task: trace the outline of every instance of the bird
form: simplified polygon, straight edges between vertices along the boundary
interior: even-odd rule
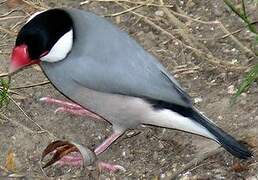
[[[244,145],[239,142],[232,136],[220,128],[211,120],[198,110],[193,104],[191,98],[179,83],[157,59],[143,48],[139,43],[118,27],[106,19],[91,12],[72,8],[53,8],[32,15],[20,30],[17,36],[16,41],[11,54],[11,60],[8,72],[12,73],[29,66],[33,64],[39,64],[46,76],[57,90],[74,103],[60,102],[67,110],[77,112],[85,110],[90,113],[95,114],[107,121],[112,125],[113,133],[94,150],[97,155],[102,153],[128,129],[133,129],[140,125],[151,125],[183,131],[205,137],[214,141],[220,145],[227,151],[237,158],[246,159],[252,156],[252,152]]]

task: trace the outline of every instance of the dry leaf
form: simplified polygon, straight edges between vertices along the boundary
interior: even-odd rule
[[[258,143],[257,137],[253,136],[251,137],[247,137],[249,138],[245,140],[248,146],[251,146],[249,147],[253,148],[257,147]]]
[[[53,152],[54,153],[52,159],[46,163],[43,167],[44,168],[45,168],[53,164],[59,160],[63,157],[71,153],[72,152],[78,152],[81,154],[83,161],[83,165],[84,167],[87,166],[94,164],[96,161],[96,157],[95,153],[88,149],[76,143],[66,141],[62,141],[58,140],[59,141],[55,141],[49,144],[43,152],[42,155],[41,160],[42,160],[49,154]]]
[[[258,145],[258,140],[257,136],[256,136],[252,134],[247,134],[247,136],[246,134],[244,138],[243,136],[243,139],[239,142],[243,142],[242,143],[247,145],[248,147],[253,148],[257,147]]]
[[[10,149],[9,148],[8,153],[6,157],[6,159],[5,168],[9,171],[13,171],[11,172],[15,171],[16,167],[14,157],[15,156],[12,149]]]
[[[6,3],[8,7],[8,8],[13,9],[14,9],[23,4],[23,1],[21,0],[7,0]]]
[[[42,72],[42,68],[41,70],[40,66],[36,65],[32,67],[34,68],[33,69],[37,70],[38,71]]]
[[[234,171],[239,173],[240,172],[247,171],[249,169],[248,166],[244,165],[239,162],[237,162],[233,164],[232,169]]]

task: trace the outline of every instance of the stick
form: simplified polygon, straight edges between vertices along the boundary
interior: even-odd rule
[[[11,88],[12,90],[19,89],[29,88],[38,86],[42,86],[50,83],[50,81],[44,81],[42,82],[29,85],[19,86],[21,87],[15,87]]]
[[[218,148],[216,149],[206,153],[202,154],[194,159],[188,163],[183,167],[181,168],[173,174],[171,175],[172,176],[167,178],[170,179],[177,179],[179,175],[180,176],[183,173],[187,171],[194,166],[196,166],[202,162],[203,161],[214,155],[215,155],[223,151],[223,149],[222,148]]]
[[[45,129],[36,122],[26,114],[26,113],[19,105],[12,97],[8,95],[8,97],[18,108],[25,116],[28,120],[32,122],[40,129],[39,133],[44,132],[48,134],[53,138],[56,138],[56,136],[52,134],[52,133]]]

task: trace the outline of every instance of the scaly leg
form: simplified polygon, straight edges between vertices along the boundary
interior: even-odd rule
[[[39,100],[50,104],[55,104],[61,106],[55,110],[55,113],[60,112],[67,112],[75,115],[92,117],[96,119],[104,120],[103,118],[96,114],[92,112],[77,104],[52,98],[50,97],[43,97]],[[95,154],[98,155],[105,151],[108,147],[124,133],[124,131],[114,131],[109,137],[94,150]],[[81,156],[80,153],[73,153],[70,155],[64,156],[62,159],[57,162],[58,164],[62,165],[81,166],[83,161]],[[121,166],[103,162],[99,162],[98,165],[99,168],[111,172],[115,172],[119,170],[126,171],[124,170],[126,169]]]

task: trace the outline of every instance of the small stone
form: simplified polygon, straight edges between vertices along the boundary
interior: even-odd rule
[[[258,178],[254,176],[250,176],[245,179],[247,180],[258,180]]]
[[[218,116],[218,119],[221,120],[223,119],[223,116]]]
[[[166,177],[166,175],[164,173],[160,175],[160,179],[161,177],[162,179]]]
[[[246,93],[242,93],[241,95],[242,97],[246,97],[248,95]]]
[[[126,157],[124,156],[126,156],[126,152],[124,151],[122,152],[122,156]]]
[[[164,16],[164,11],[160,10],[156,11],[155,14],[156,16],[160,16],[160,17]]]
[[[235,64],[239,61],[236,59],[232,59],[231,62],[231,64]]]
[[[235,89],[234,85],[230,85],[227,89],[229,90],[227,91],[229,95],[230,94],[235,94],[236,91],[233,89]]]
[[[188,176],[190,175],[185,174],[187,175],[183,175],[180,179],[181,180],[188,180],[192,179]]]
[[[258,121],[258,116],[255,116],[254,119],[256,121]]]
[[[196,97],[198,98],[194,98],[194,103],[196,104],[202,102],[204,100],[200,97]]]

